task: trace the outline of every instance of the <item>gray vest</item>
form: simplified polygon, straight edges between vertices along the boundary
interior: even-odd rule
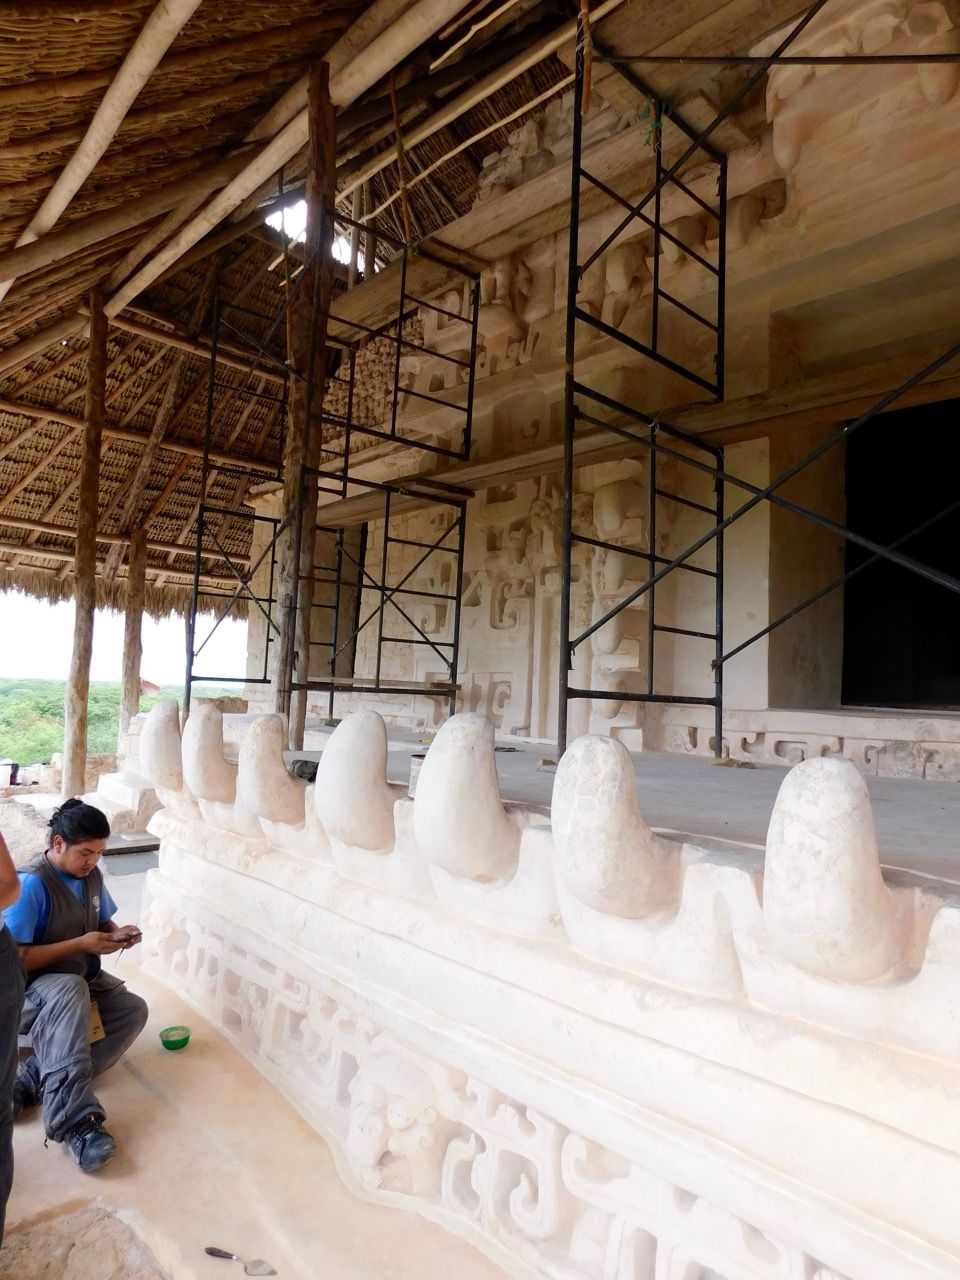
[[[98,930],[103,881],[99,868],[95,868],[82,880],[84,891],[83,902],[79,901],[49,863],[45,853],[37,858],[22,870],[40,877],[48,892],[50,908],[46,929],[36,945],[44,945],[81,937],[85,933]],[[44,973],[76,974],[90,981],[100,972],[100,957],[77,954],[28,973],[28,984]]]

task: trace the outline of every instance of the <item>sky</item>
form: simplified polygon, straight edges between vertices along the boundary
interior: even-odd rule
[[[55,604],[30,598],[16,592],[0,593],[0,677],[66,679],[73,640],[73,606],[71,602]],[[144,617],[141,678],[159,685],[182,685],[185,672],[185,635],[183,619],[176,617],[158,621]],[[218,677],[243,677],[245,670],[246,623],[234,620],[225,620],[206,644],[195,666],[195,676],[208,681]],[[96,615],[91,673],[92,681],[116,682],[121,679],[124,622],[123,615],[101,610]],[[286,211],[284,222],[288,236],[303,241],[307,207],[303,200]],[[198,644],[208,635],[214,619],[203,616],[198,623]],[[344,260],[349,253],[349,245],[338,236],[334,255]],[[282,215],[276,214],[267,221],[279,229]]]
[[[74,612],[72,602],[51,603],[33,599],[16,592],[0,592],[0,677],[66,679],[72,649]],[[182,685],[185,671],[185,623],[179,616],[158,621],[144,617],[141,678],[159,685]],[[246,623],[235,620],[225,620],[205,647],[194,673],[202,678],[243,676],[245,667]],[[121,678],[124,622],[123,614],[98,610],[95,621],[91,681],[119,682]],[[198,622],[198,643],[209,633],[214,619],[202,615]]]
[[[302,200],[268,217],[266,223],[278,231],[282,228],[290,239],[302,243],[305,239],[307,210],[306,201]],[[338,234],[334,240],[333,255],[335,259],[345,264],[350,261],[350,239]],[[364,266],[362,249],[358,255],[358,265],[361,272]]]

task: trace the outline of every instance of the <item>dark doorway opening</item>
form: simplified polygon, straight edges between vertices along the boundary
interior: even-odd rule
[[[901,567],[880,559],[845,585],[842,701],[848,705],[960,710],[960,596]],[[887,547],[960,499],[960,399],[883,414],[846,442],[847,527]],[[960,579],[960,508],[896,548],[916,560]],[[870,559],[871,553],[849,542],[846,548],[847,572]]]

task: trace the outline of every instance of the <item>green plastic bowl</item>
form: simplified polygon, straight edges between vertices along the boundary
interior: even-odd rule
[[[172,1051],[184,1048],[188,1043],[191,1035],[190,1028],[186,1026],[181,1025],[165,1028],[158,1034],[164,1048]]]

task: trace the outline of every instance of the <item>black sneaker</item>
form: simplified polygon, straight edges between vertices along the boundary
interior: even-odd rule
[[[18,1068],[17,1074],[13,1085],[12,1108],[13,1120],[18,1119],[25,1109],[35,1107],[39,1101],[29,1075]]]
[[[117,1148],[114,1138],[103,1128],[103,1119],[91,1114],[72,1128],[67,1134],[65,1140],[81,1170],[88,1173],[97,1171],[117,1154]]]

